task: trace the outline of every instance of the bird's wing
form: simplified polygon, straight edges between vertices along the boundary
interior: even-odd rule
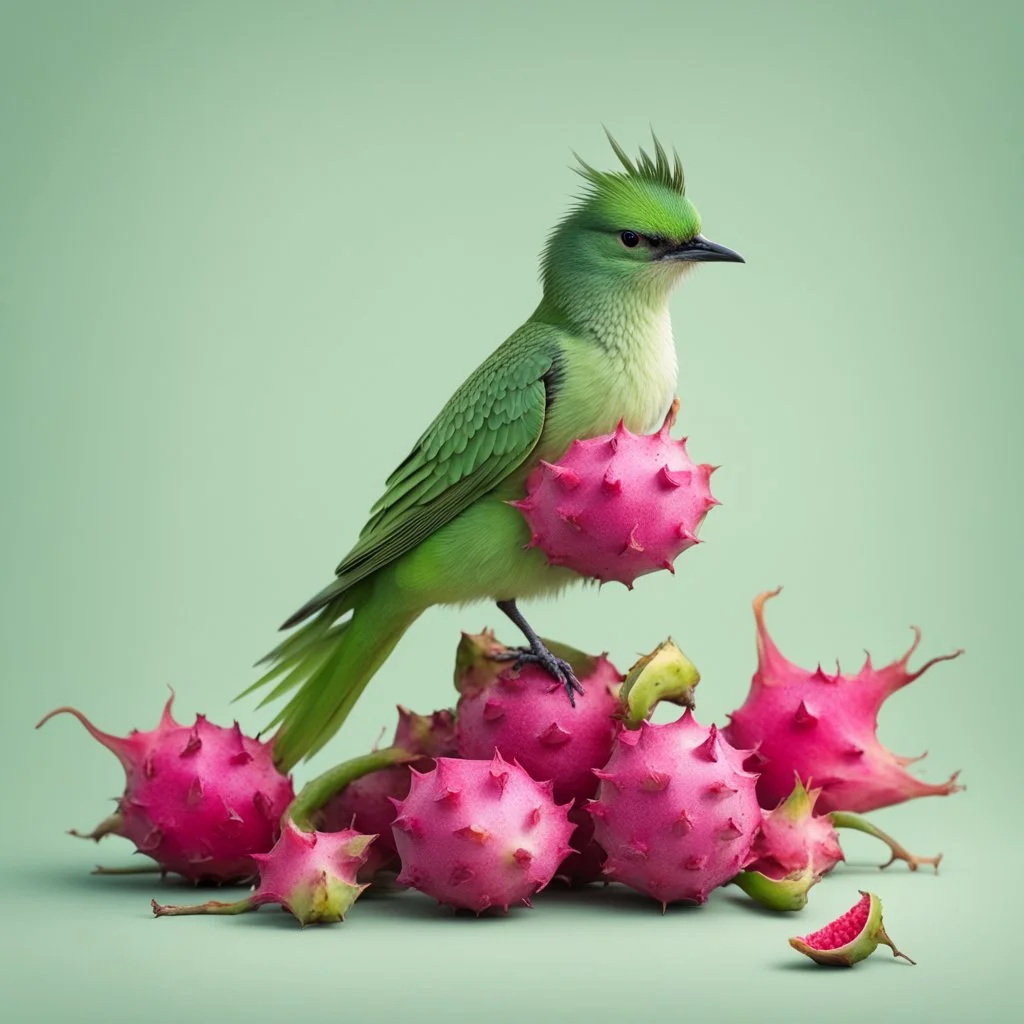
[[[336,568],[337,579],[290,618],[283,628],[297,624],[361,580],[402,556],[448,523],[504,479],[527,459],[542,434],[549,389],[557,372],[558,349],[528,327],[511,336],[457,390],[402,463],[387,480],[385,492],[374,506],[356,544]]]

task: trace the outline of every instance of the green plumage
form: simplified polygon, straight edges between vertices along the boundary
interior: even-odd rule
[[[642,154],[634,164],[612,139],[624,172],[605,173],[580,163],[589,190],[553,232],[543,257],[544,295],[537,311],[462,384],[390,477],[355,545],[336,567],[336,578],[288,619],[283,628],[300,627],[264,659],[271,667],[248,691],[274,684],[264,702],[293,694],[276,717],[275,758],[285,770],[320,748],[340,726],[367,683],[409,626],[428,606],[488,598],[505,600],[555,592],[579,577],[548,565],[539,551],[524,549],[530,535],[521,516],[506,502],[522,495],[526,477],[539,459],[556,460],[574,439],[610,431],[621,418],[634,430],[647,430],[660,421],[676,389],[676,360],[667,311],[668,294],[689,263],[668,246],[686,247],[699,233],[700,219],[683,193],[682,168],[655,139],[655,158]]]

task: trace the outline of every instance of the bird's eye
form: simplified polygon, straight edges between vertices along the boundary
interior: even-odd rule
[[[640,235],[633,231],[627,230],[620,233],[620,240],[625,247],[630,248],[634,248],[640,243]]]

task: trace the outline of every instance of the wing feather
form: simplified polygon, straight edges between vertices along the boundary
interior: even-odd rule
[[[410,551],[492,489],[527,459],[543,431],[547,400],[547,380],[557,360],[558,349],[549,333],[532,326],[517,332],[467,379],[387,481],[385,492],[375,504],[356,545],[338,565],[336,584],[329,589],[335,595]]]

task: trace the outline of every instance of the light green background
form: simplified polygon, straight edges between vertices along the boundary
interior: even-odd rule
[[[1019,958],[1021,559],[1021,60],[1024,26],[1019,4],[873,3],[478,3],[36,2],[0,4],[0,337],[3,517],[2,907],[1,1014],[10,1021],[551,1020],[832,1020],[1010,1020],[1021,1008]],[[667,914],[625,893],[553,894],[506,920],[457,920],[414,895],[364,901],[344,927],[301,932],[283,915],[153,922],[147,900],[191,895],[147,880],[91,879],[91,864],[129,862],[121,839],[96,850],[61,834],[102,818],[122,781],[117,763],[67,718],[33,733],[41,712],[72,701],[114,732],[154,723],[170,682],[181,711],[261,727],[252,703],[229,705],[284,616],[328,578],[390,470],[461,379],[533,308],[539,245],[576,186],[569,150],[610,166],[602,121],[633,150],[651,124],[681,151],[708,236],[743,251],[749,265],[705,267],[673,300],[685,425],[696,457],[723,464],[703,547],[681,559],[678,572],[526,609],[545,633],[610,653],[622,666],[671,632],[703,670],[699,717],[720,718],[743,699],[753,666],[752,596],[783,582],[769,619],[784,652],[804,663],[900,654],[913,621],[924,629],[923,656],[966,646],[963,660],[936,669],[885,708],[881,737],[901,754],[932,750],[920,772],[932,780],[962,766],[967,793],[890,810],[876,817],[916,848],[946,853],[941,877],[870,867],[881,851],[851,839],[849,858],[796,919],[762,914],[722,891],[704,909]],[[494,609],[433,610],[413,628],[315,768],[369,747],[399,699],[422,710],[449,703],[456,631],[499,622]],[[849,973],[806,970],[784,941],[847,908],[864,885],[884,896],[891,934],[920,964],[914,969],[878,957]]]

